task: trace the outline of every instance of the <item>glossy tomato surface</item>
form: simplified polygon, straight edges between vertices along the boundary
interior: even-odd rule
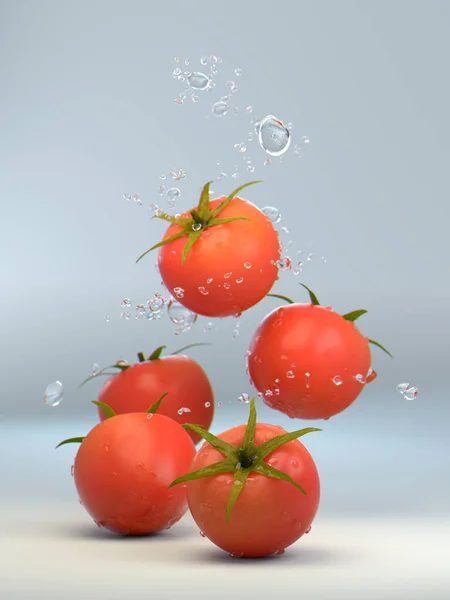
[[[260,557],[282,552],[308,531],[318,509],[320,497],[320,483],[317,468],[309,452],[300,441],[296,440],[288,443],[271,453],[264,462],[286,473],[307,492],[306,496],[290,483],[255,473],[250,474],[230,514],[230,519],[226,523],[226,509],[233,484],[233,473],[227,473],[188,482],[187,488],[189,508],[196,523],[202,532],[216,545],[233,556]],[[196,455],[191,470],[197,470],[224,459],[223,455],[206,442]],[[255,446],[286,432],[281,426],[257,424],[255,440]],[[242,425],[222,433],[219,438],[238,447],[242,442],[246,426]]]
[[[88,434],[78,450],[74,465],[74,480],[82,504],[99,526],[124,535],[143,535],[158,532],[171,526],[185,514],[187,507],[185,484],[168,489],[173,479],[188,472],[195,454],[195,447],[191,439],[180,425],[167,417],[156,414],[130,413],[109,418],[95,426]]]
[[[307,304],[293,304],[275,309],[261,323],[251,340],[248,367],[250,377],[258,391],[264,395],[264,402],[269,406],[293,418],[310,419],[326,419],[341,412],[351,405],[362,391],[371,363],[371,356],[368,339],[359,332],[354,323],[346,320],[329,308]]]
[[[278,275],[279,245],[278,235],[271,222],[255,205],[236,196],[225,209],[219,214],[218,218],[244,216],[251,219],[247,221],[236,221],[206,228],[190,250],[183,266],[182,255],[188,237],[183,237],[159,248],[159,267],[162,278],[169,291],[182,304],[196,314],[212,317],[225,317],[241,313],[255,305],[270,291]],[[163,239],[168,238],[182,229],[176,225],[170,225]],[[212,210],[223,201],[224,197],[210,202]],[[182,216],[189,216],[188,212]]]
[[[168,356],[153,360],[135,364],[107,380],[100,392],[99,401],[107,404],[118,414],[147,411],[164,393],[168,394],[162,401],[156,414],[168,416],[182,425],[187,422],[199,425],[205,429],[209,429],[214,415],[214,397],[212,387],[206,374],[200,365],[189,357],[179,355]],[[195,444],[200,440],[200,436],[194,432],[188,431]],[[102,420],[106,417],[103,410],[99,409],[99,415]],[[188,408],[190,412],[180,410]]]

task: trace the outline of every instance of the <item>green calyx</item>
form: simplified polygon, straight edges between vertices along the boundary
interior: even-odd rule
[[[183,251],[182,260],[182,264],[184,264],[189,252],[195,243],[201,236],[205,229],[239,220],[250,220],[248,217],[240,216],[225,218],[218,218],[219,214],[224,210],[238,193],[247,187],[261,181],[252,181],[238,187],[212,211],[210,207],[210,186],[212,182],[206,183],[202,191],[197,209],[190,210],[190,217],[183,217],[162,212],[153,216],[172,224],[181,227],[180,231],[156,244],[140,256],[136,261],[137,263],[145,256],[152,251],[162,246],[170,243],[180,238],[187,237],[187,241]]]
[[[102,409],[107,419],[117,416],[117,414],[108,404],[95,400],[91,402],[99,408]],[[154,414],[159,408],[162,401],[169,394],[166,391],[146,412],[150,414]],[[61,442],[57,445],[55,449],[57,449],[62,446],[71,443],[81,443],[85,440],[85,436],[83,437],[76,437],[67,439]]]
[[[250,413],[242,444],[237,447],[222,440],[197,425],[185,424],[181,427],[194,431],[225,456],[224,460],[220,461],[201,469],[188,473],[172,482],[169,487],[172,487],[181,483],[226,473],[234,473],[234,480],[226,511],[226,521],[228,522],[232,509],[244,487],[250,473],[255,473],[291,483],[295,487],[305,495],[307,492],[287,474],[273,467],[263,460],[279,447],[308,433],[322,430],[317,428],[307,428],[277,436],[258,446],[254,444],[257,421],[257,417],[254,398],[250,404]]]
[[[115,375],[128,369],[131,365],[122,360],[115,364],[106,367],[85,379],[79,386],[80,387],[86,383],[102,375]],[[144,352],[138,352],[137,355],[139,363],[143,363],[160,359],[163,352],[166,348],[166,346],[161,346],[157,348],[146,358]],[[177,355],[191,348],[198,346],[204,346],[211,345],[208,343],[192,343],[177,350],[171,353],[171,355]],[[108,370],[113,368],[118,369],[118,372],[108,372]]]
[[[359,309],[347,313],[340,316],[344,319],[351,322],[355,322],[358,318],[367,313],[368,311],[364,309]],[[311,289],[304,284],[300,283],[300,285],[308,291],[311,305],[320,306],[320,303],[317,297]],[[268,297],[273,297],[284,301],[290,304],[294,304],[293,300],[286,296],[275,294],[267,294]],[[367,339],[369,343],[378,347],[392,358],[393,356],[386,348],[376,341],[371,339]]]

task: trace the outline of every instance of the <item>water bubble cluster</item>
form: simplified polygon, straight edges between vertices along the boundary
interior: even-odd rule
[[[194,313],[185,307],[176,300],[174,299],[170,299],[167,305],[167,310],[169,317],[172,322],[178,326],[177,332],[175,333],[179,334],[190,330],[196,321],[197,321],[198,315]]]
[[[409,401],[413,400],[417,398],[419,394],[419,391],[417,387],[413,386],[412,386],[408,383],[404,382],[406,383],[401,383],[397,385],[397,390],[405,399]]]

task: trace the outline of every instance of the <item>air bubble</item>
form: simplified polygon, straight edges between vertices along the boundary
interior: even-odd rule
[[[268,217],[271,222],[276,224],[277,223],[281,220],[281,215],[280,211],[276,208],[271,206],[267,206],[261,209],[263,213],[264,214]]]
[[[93,363],[92,366],[92,374],[95,376],[99,374],[100,370],[101,369],[99,364],[97,363]]]
[[[190,74],[187,78],[187,82],[190,87],[199,90],[203,90],[209,87],[210,83],[210,78],[206,75],[200,72],[195,72]]]
[[[48,385],[44,393],[44,403],[49,406],[56,407],[60,404],[63,399],[64,391],[64,386],[60,381],[56,381]]]
[[[245,393],[244,393],[238,397],[238,401],[242,403],[249,404],[250,402],[250,398],[249,394]]]
[[[131,305],[131,300],[128,298],[124,298],[120,304],[121,307],[130,307]]]
[[[236,76],[242,76],[242,71],[243,73],[242,69],[238,68],[236,68],[235,71]]]
[[[223,101],[217,101],[212,107],[212,111],[215,116],[225,116],[228,110],[228,106],[227,102]]]
[[[258,139],[261,146],[266,153],[275,156],[281,156],[289,147],[291,139],[290,132],[281,121],[272,115],[268,115],[262,120],[259,128]]]

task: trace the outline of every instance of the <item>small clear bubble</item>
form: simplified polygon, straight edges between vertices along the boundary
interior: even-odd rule
[[[93,363],[92,366],[92,373],[95,377],[100,372],[101,368],[99,364],[97,363]]]
[[[210,83],[210,78],[203,73],[199,72],[192,72],[187,78],[187,82],[190,87],[194,89],[203,90],[209,87]]]
[[[237,91],[237,86],[235,82],[233,81],[227,81],[226,85],[232,94],[236,93]]]
[[[200,62],[202,66],[206,66],[208,63],[208,58],[207,56],[203,56],[202,58],[201,56]]]
[[[164,195],[163,194],[165,190],[166,189],[164,185],[162,185],[157,189],[157,193],[160,195]]]
[[[130,307],[131,305],[131,300],[129,298],[125,298],[121,301],[120,306],[123,307]]]
[[[339,376],[334,376],[332,380],[335,385],[338,386],[342,385],[343,383],[343,381],[341,377]]]
[[[183,100],[181,98],[177,98],[173,100],[175,101],[174,102],[180,105],[183,104]]]
[[[44,393],[44,402],[47,406],[56,407],[60,404],[63,399],[64,393],[64,386],[60,381],[56,381],[48,385]]]
[[[128,200],[126,201],[131,201],[132,199],[132,195],[130,194],[123,194],[123,199]]]
[[[312,254],[314,253],[310,253],[309,255],[308,253],[307,260],[307,261],[311,261],[312,260],[314,255]]]
[[[249,404],[251,399],[250,400],[250,395],[246,393],[243,393],[238,397],[238,401],[242,403]]]
[[[130,311],[122,311],[120,317],[125,320],[130,320],[132,316]]]
[[[228,110],[228,106],[227,102],[223,101],[217,101],[212,107],[212,111],[214,115],[219,117],[221,116],[225,116]]]
[[[173,187],[174,188],[169,188],[166,193],[169,199],[173,200],[177,198],[181,195],[181,191],[177,188]]]
[[[236,76],[242,76],[242,74],[243,72],[241,68],[236,68],[235,71]]]
[[[105,317],[105,322],[108,323],[110,322],[110,317],[111,316],[107,315]]]
[[[272,160],[270,159],[266,159],[264,162],[264,166],[270,166],[272,164]]]

